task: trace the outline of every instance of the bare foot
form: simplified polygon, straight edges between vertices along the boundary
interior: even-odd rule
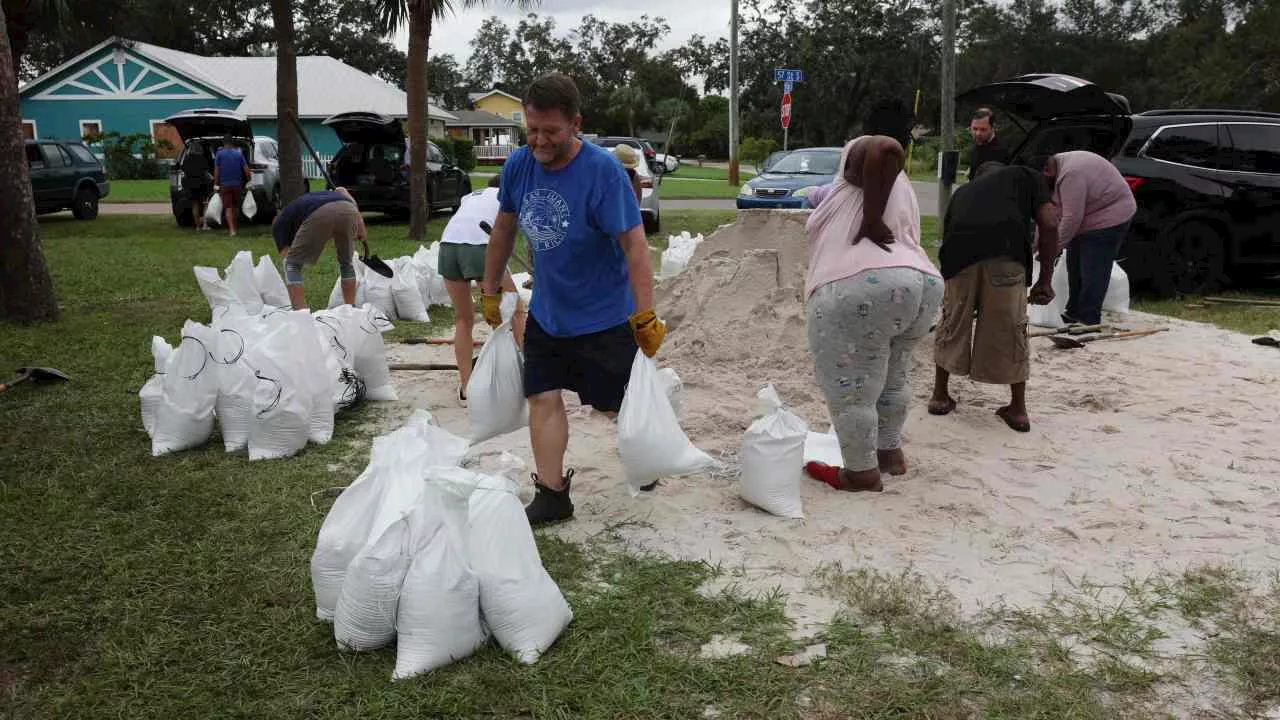
[[[864,471],[852,471],[841,468],[839,475],[842,490],[854,492],[864,491],[883,492],[881,472],[878,468]]]
[[[908,470],[904,452],[900,449],[894,449],[892,450],[877,450],[878,463],[880,472],[888,474],[892,476],[899,476],[904,475]]]
[[[1024,433],[1030,431],[1030,425],[1029,418],[1025,410],[1016,410],[1010,406],[1006,405],[996,410],[995,414],[999,417],[1013,430]]]
[[[928,402],[928,410],[929,414],[937,416],[945,416],[955,410],[957,403],[953,398],[948,395],[937,397],[936,395]]]

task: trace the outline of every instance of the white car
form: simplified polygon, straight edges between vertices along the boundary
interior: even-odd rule
[[[676,172],[680,165],[680,161],[678,156],[661,153],[655,155],[655,162],[661,163],[665,168],[665,174],[671,174]]]

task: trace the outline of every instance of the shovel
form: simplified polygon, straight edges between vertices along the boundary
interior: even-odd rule
[[[67,375],[55,369],[40,367],[24,367],[17,370],[18,375],[7,383],[0,383],[0,393],[7,391],[19,384],[28,380],[32,380],[38,385],[54,382],[62,382],[71,380]]]
[[[336,186],[329,174],[326,167],[315,150],[293,112],[286,110],[286,114],[294,126],[300,139],[307,148],[326,182],[327,189],[333,190]],[[370,255],[367,241],[362,240],[364,254],[358,258],[367,267],[386,278],[394,278],[394,272],[387,264],[376,255]]]
[[[1028,337],[1047,337],[1062,334],[1075,335],[1079,335],[1097,332],[1104,330],[1107,326],[1102,324],[1095,325],[1072,325],[1064,326],[1052,329],[1033,330],[1028,333]]]
[[[1104,340],[1138,337],[1151,335],[1166,331],[1167,327],[1156,329],[1124,332],[1108,334],[1094,337],[1075,338],[1059,335],[1049,336],[1050,341],[1059,349],[1076,349],[1084,347],[1085,343]]]

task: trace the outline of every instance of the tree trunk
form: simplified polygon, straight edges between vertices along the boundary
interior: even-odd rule
[[[7,31],[0,34],[0,318],[22,322],[57,320],[58,309],[52,283],[42,250],[22,132],[16,66]],[[6,27],[4,12],[0,6],[0,27]]]
[[[301,147],[297,128],[291,118],[298,118],[297,64],[294,39],[293,0],[271,0],[271,9],[277,44],[277,134],[279,149],[280,182],[279,199],[281,208],[304,193]]]
[[[408,115],[410,154],[410,193],[411,208],[409,239],[413,242],[422,242],[425,236],[426,225],[429,217],[428,180],[426,163],[428,133],[427,74],[429,42],[431,27],[430,4],[425,0],[409,0],[409,37],[407,77]]]

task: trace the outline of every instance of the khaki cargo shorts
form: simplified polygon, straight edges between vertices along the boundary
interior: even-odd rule
[[[318,261],[328,241],[332,239],[340,262],[352,263],[360,213],[354,202],[336,201],[321,206],[303,221],[293,238],[286,261],[299,265],[313,265]]]
[[[977,382],[1005,385],[1027,382],[1030,376],[1027,325],[1028,292],[1024,266],[1013,260],[998,258],[983,261],[968,267],[945,283],[942,319],[936,328],[935,363],[953,375],[967,375]]]

